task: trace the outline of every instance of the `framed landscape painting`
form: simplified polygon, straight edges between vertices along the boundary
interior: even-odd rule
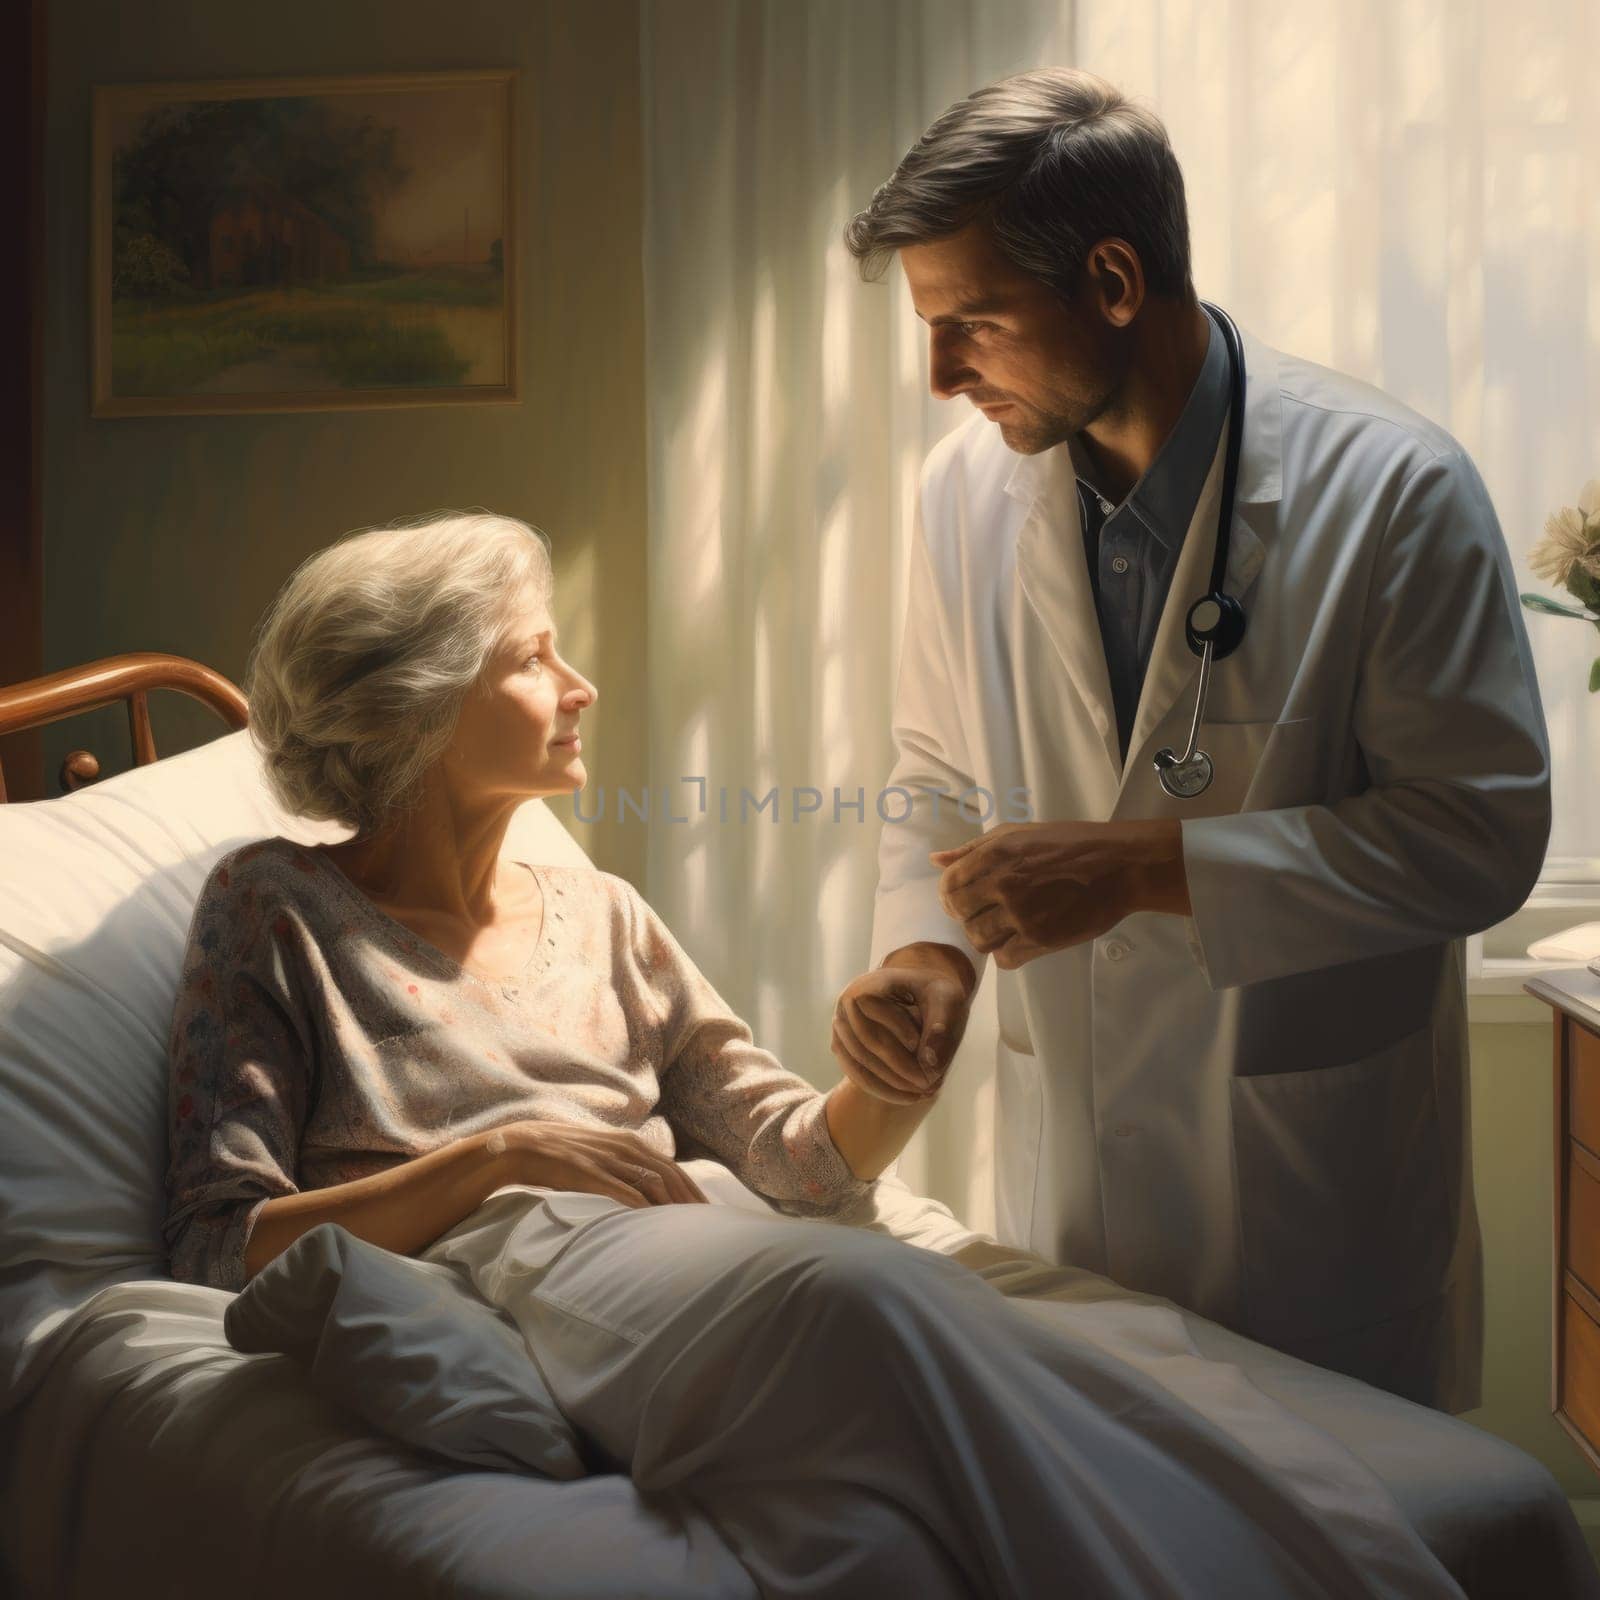
[[[319,410],[517,400],[513,131],[514,69],[350,78],[98,86],[94,89],[92,263],[92,415],[99,416]]]

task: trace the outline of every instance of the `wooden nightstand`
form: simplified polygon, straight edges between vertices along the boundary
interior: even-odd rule
[[[1584,968],[1560,969],[1524,984],[1525,991],[1552,1005],[1554,1050],[1554,1272],[1552,1410],[1593,1467],[1600,1472],[1600,977]]]

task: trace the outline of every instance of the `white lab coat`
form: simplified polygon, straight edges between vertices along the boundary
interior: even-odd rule
[[[1086,569],[1075,488],[1078,439],[1031,457],[1015,454],[980,413],[935,445],[921,476],[893,731],[898,754],[889,782],[917,796],[908,819],[882,826],[871,962],[917,939],[951,944],[986,965],[941,907],[928,851],[972,837],[978,826],[929,792],[980,786],[995,798],[988,821],[1074,819],[1180,818],[1193,918],[1137,912],[1102,937],[1005,972],[997,967],[996,1210],[1001,1239],[1169,1298],[1252,1337],[1450,1412],[1480,1403],[1482,1260],[1471,1176],[1463,938],[1510,915],[1524,900],[1541,867],[1550,824],[1548,738],[1507,550],[1478,471],[1447,432],[1369,385],[1266,347],[1241,329],[1248,383],[1227,582],[1249,619],[1239,650],[1214,666],[1200,742],[1216,764],[1213,785],[1193,801],[1168,799],[1152,770],[1156,748],[1184,748],[1199,667],[1182,634],[1186,609],[1208,586],[1226,445],[1224,428],[1173,574],[1122,771],[1110,686]]]

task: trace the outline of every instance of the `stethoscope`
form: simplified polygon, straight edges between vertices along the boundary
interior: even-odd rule
[[[1240,602],[1222,591],[1228,556],[1230,527],[1241,441],[1245,390],[1244,357],[1238,331],[1227,313],[1206,301],[1200,303],[1217,317],[1228,349],[1231,375],[1231,399],[1228,444],[1209,591],[1189,608],[1185,622],[1186,641],[1201,662],[1196,702],[1184,754],[1176,757],[1170,747],[1162,747],[1153,759],[1162,790],[1175,799],[1194,798],[1212,783],[1214,771],[1210,757],[1195,745],[1203,714],[1212,663],[1235,651],[1244,634],[1246,619]]]

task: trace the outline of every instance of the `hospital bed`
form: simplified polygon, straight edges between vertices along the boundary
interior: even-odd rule
[[[0,805],[0,1580],[0,1593],[50,1600],[129,1596],[434,1595],[553,1599],[753,1594],[709,1519],[644,1500],[624,1474],[475,1470],[389,1436],[314,1389],[289,1355],[240,1353],[223,1334],[229,1292],[171,1281],[160,1241],[166,1138],[167,1028],[192,907],[213,862],[247,840],[276,834],[326,843],[345,831],[281,813],[269,796],[245,728],[246,704],[235,686],[200,663],[146,653],[113,658],[0,691],[0,734],[126,700],[136,765],[47,802]],[[1550,1474],[1527,1454],[1477,1428],[1272,1351],[1185,1312],[1188,1333],[1203,1356],[1236,1364],[1257,1388],[1338,1442],[1373,1474],[1470,1600],[1553,1600],[1600,1595],[1600,1581],[1571,1511]],[[235,731],[174,757],[156,759],[146,701],[154,689],[178,689],[210,704]],[[590,865],[579,846],[538,799],[519,809],[506,844],[522,860]],[[94,759],[75,751],[63,782],[94,775]],[[951,1217],[887,1177],[881,1187]]]

